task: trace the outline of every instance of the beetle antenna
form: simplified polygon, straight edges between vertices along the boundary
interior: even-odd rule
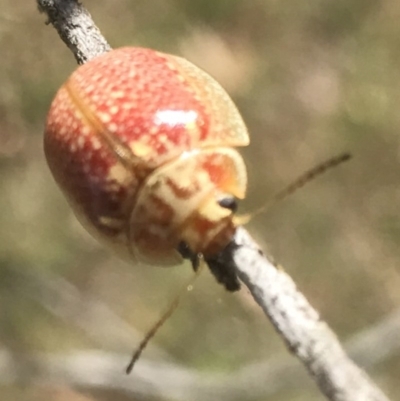
[[[138,360],[149,342],[155,335],[162,326],[174,312],[177,308],[183,295],[188,291],[192,290],[194,282],[199,276],[202,270],[205,263],[203,258],[199,254],[198,259],[198,264],[194,274],[192,275],[186,283],[179,291],[175,297],[171,302],[166,310],[150,329],[146,334],[141,342],[134,352],[128,365],[126,369],[126,374],[130,374],[135,364]]]
[[[271,198],[269,202],[257,210],[255,212],[236,217],[236,224],[246,224],[256,215],[270,209],[275,205],[288,197],[311,181],[333,168],[351,159],[352,155],[350,153],[346,152],[331,158],[317,165],[304,173],[289,185],[278,192]]]
[[[304,186],[309,182],[333,168],[351,159],[352,155],[349,153],[343,153],[333,157],[319,164],[307,171],[296,179],[293,183],[289,184],[287,187],[275,194],[271,200],[270,206],[271,206],[285,199]]]

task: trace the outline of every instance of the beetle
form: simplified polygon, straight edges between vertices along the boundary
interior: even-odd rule
[[[44,151],[50,170],[79,220],[88,231],[102,242],[122,255],[149,264],[169,266],[177,264],[184,258],[190,259],[196,269],[199,254],[206,259],[217,254],[230,242],[236,227],[234,216],[238,199],[245,198],[247,183],[246,168],[242,158],[235,148],[248,145],[249,141],[248,131],[235,105],[221,86],[209,75],[185,59],[146,48],[124,47],[101,55],[78,67],[58,91],[50,107],[46,123],[44,139]],[[238,289],[239,281],[221,278],[221,274],[213,273],[230,290]]]
[[[99,240],[125,257],[134,258],[147,264],[174,265],[185,259],[191,260],[194,270],[198,269],[200,257],[205,259],[216,279],[230,291],[239,290],[240,283],[233,267],[220,258],[220,252],[230,245],[240,219],[235,218],[237,200],[245,197],[247,185],[247,173],[243,159],[235,148],[248,145],[249,137],[246,127],[235,105],[221,86],[209,75],[185,59],[144,48],[127,47],[114,50],[99,56],[76,69],[57,93],[50,107],[45,128],[44,147],[47,162],[54,177],[80,221]],[[307,172],[272,198],[273,203],[286,197],[321,173],[349,159],[350,154],[344,153],[321,164]],[[162,316],[148,332],[133,355],[126,371],[130,372],[149,341],[177,306],[182,291]]]

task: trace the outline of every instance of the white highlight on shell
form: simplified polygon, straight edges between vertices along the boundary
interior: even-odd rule
[[[162,110],[157,112],[154,119],[154,123],[158,125],[165,124],[171,126],[181,125],[185,125],[193,123],[197,120],[198,116],[197,112],[192,110],[188,111],[176,110]]]

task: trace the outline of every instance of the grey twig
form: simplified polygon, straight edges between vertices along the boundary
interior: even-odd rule
[[[72,52],[74,55],[78,64],[83,64],[89,60],[105,52],[112,50],[110,46],[102,35],[92,19],[88,11],[76,0],[37,0],[39,10],[47,15],[47,23],[52,24],[57,31],[60,37]]]
[[[318,385],[321,391],[329,400],[340,401],[383,401],[388,399],[383,393],[357,365],[349,358],[335,335],[305,298],[297,289],[293,281],[285,271],[265,257],[257,244],[243,228],[239,228],[230,246],[218,258],[236,267],[238,275],[248,288],[256,301],[270,319],[276,329],[282,336],[290,351],[298,357],[305,366]]]
[[[218,258],[218,263],[223,263],[236,270],[238,275],[248,288],[256,301],[260,305],[288,346],[290,351],[296,355],[305,366],[318,385],[321,391],[331,401],[388,401],[388,399],[360,368],[356,366],[346,354],[336,337],[298,290],[290,277],[264,256],[256,243],[243,228],[239,228],[232,242]],[[49,20],[54,26],[63,40],[73,52],[78,63],[83,63],[101,53],[109,50],[109,46],[98,30],[87,11],[75,0],[37,0],[40,10],[47,13]]]

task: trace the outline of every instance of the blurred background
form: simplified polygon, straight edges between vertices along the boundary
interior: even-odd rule
[[[355,358],[394,401],[400,399],[400,81],[400,2],[393,0],[307,0],[303,1],[247,0],[88,0],[83,2],[112,46],[144,46],[184,56],[213,75],[230,93],[240,110],[251,134],[251,145],[242,151],[248,166],[250,185],[247,199],[240,206],[242,212],[252,211],[308,168],[340,152],[351,151],[354,159],[312,182],[289,199],[253,220],[247,228],[268,251],[282,264]],[[260,400],[311,401],[324,399],[297,361],[292,358],[246,290],[229,295],[207,272],[185,298],[176,314],[162,328],[129,378],[123,371],[135,346],[191,272],[188,265],[165,269],[121,262],[91,239],[79,226],[48,171],[42,149],[42,134],[46,113],[54,93],[75,67],[75,59],[38,11],[34,0],[0,0],[0,391],[2,400],[108,401],[139,400]]]

